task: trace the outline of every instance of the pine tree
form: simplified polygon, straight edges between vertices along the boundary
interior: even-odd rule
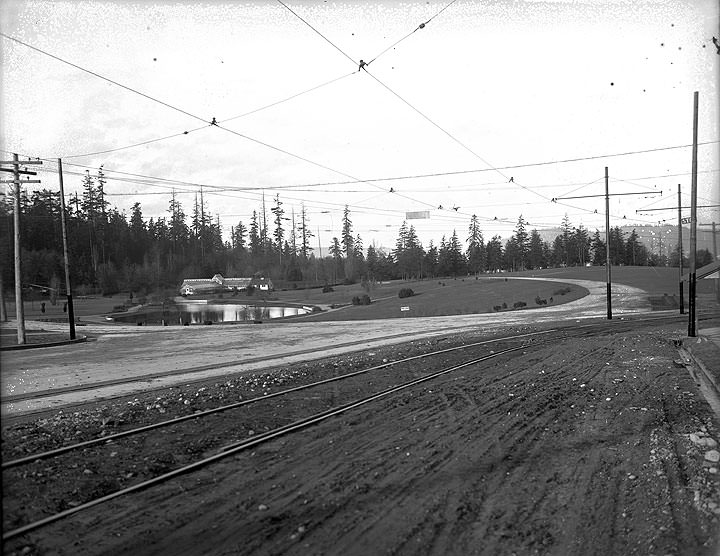
[[[546,246],[537,230],[533,229],[530,234],[528,258],[528,267],[531,269],[539,269],[547,266],[547,262],[545,259],[545,254],[547,250]]]
[[[529,249],[529,238],[526,229],[526,224],[521,214],[516,225],[514,236],[514,245],[516,250],[517,266],[513,265],[518,270],[525,270]]]
[[[249,234],[249,241],[251,254],[255,257],[258,257],[262,252],[262,241],[261,239],[259,225],[257,212],[253,211],[251,219]]]
[[[488,270],[492,272],[497,272],[503,268],[503,253],[502,240],[499,235],[495,235],[486,245]]]
[[[314,236],[309,227],[309,221],[304,203],[301,206],[300,233],[300,255],[305,262],[308,258],[311,250],[310,243],[311,238]]]
[[[480,229],[477,215],[472,215],[468,230],[469,234],[467,239],[468,247],[466,252],[468,264],[468,269],[470,273],[478,274],[484,270],[485,266],[485,248],[483,235]]]
[[[275,204],[271,210],[275,217],[275,229],[273,233],[273,237],[275,241],[275,245],[278,253],[282,253],[284,234],[283,222],[284,211],[282,208],[282,203],[279,198],[279,194],[276,193]]]
[[[350,212],[349,207],[345,205],[342,222],[342,236],[341,243],[343,247],[343,251],[346,257],[351,257],[353,252],[353,246],[352,223],[350,217]]]

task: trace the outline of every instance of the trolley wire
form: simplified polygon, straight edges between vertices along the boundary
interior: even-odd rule
[[[424,28],[434,19],[447,9],[454,4],[458,0],[452,0],[452,1],[431,17],[426,21],[420,24],[412,31],[386,48],[369,61],[366,65],[369,65],[390,50],[411,36],[416,32]]]

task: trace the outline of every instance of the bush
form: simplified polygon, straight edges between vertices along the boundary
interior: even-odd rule
[[[329,293],[334,291],[333,287],[329,285],[325,284],[322,289],[322,293]]]
[[[566,288],[559,289],[553,292],[553,295],[566,295],[564,294],[569,293],[572,291],[570,287],[564,287]]]
[[[400,289],[398,294],[399,298],[405,298],[414,296],[414,291],[410,288],[404,288]]]
[[[541,299],[539,295],[537,297],[536,295],[535,301],[537,305],[547,305],[547,300],[542,298]]]
[[[502,309],[507,309],[507,303],[505,302],[503,302],[502,307]]]
[[[494,305],[496,306],[493,306],[493,310],[497,312],[498,311],[502,310],[502,306],[498,305]]]
[[[369,296],[366,294],[364,294],[360,296],[354,296],[352,299],[352,304],[355,305],[369,305],[371,304],[371,300]]]
[[[256,288],[252,285],[248,285],[246,289],[246,293],[248,296],[252,296],[254,293]]]
[[[528,304],[522,301],[518,301],[514,303],[513,308],[519,308],[524,307]]]

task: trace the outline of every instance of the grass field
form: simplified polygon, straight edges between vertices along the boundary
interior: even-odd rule
[[[539,307],[534,298],[546,299],[549,305],[565,303],[586,295],[585,289],[569,285],[570,291],[562,295],[557,292],[566,286],[555,282],[513,280],[514,276],[559,279],[576,279],[606,282],[605,267],[572,267],[486,276],[477,280],[473,277],[436,279],[419,281],[393,281],[375,285],[369,293],[373,303],[368,306],[355,306],[338,312],[309,317],[310,319],[335,320],[374,319],[462,314],[492,312],[495,306],[506,304],[506,310],[512,310],[516,302],[526,302],[525,310]],[[223,299],[228,302],[314,305],[324,307],[350,305],[353,296],[360,296],[366,293],[359,284],[335,286],[333,292],[324,293],[319,289],[275,291],[269,294],[258,292],[252,296],[240,295],[233,297],[226,295]],[[645,290],[649,296],[678,295],[678,268],[612,267],[612,282]],[[74,299],[75,315],[81,319],[108,313],[128,300],[127,292],[110,297],[99,296]],[[60,299],[55,306],[46,298],[25,302],[26,319],[66,319],[68,314],[63,311],[64,300]],[[699,280],[697,294],[713,292],[713,282],[710,280]],[[400,299],[397,294],[401,288],[412,288],[416,296]],[[7,298],[6,306],[9,317],[14,318],[14,303]],[[401,311],[401,307],[409,307],[408,311]]]
[[[525,303],[524,309],[540,307],[535,298],[546,301],[548,305],[563,303],[582,297],[588,293],[584,288],[555,282],[515,280],[502,276],[498,277],[464,278],[415,281],[393,281],[376,285],[369,293],[373,304],[354,306],[340,312],[304,317],[310,320],[356,320],[436,316],[492,312],[496,310],[512,310],[517,302]],[[362,295],[366,292],[358,285],[337,287],[334,292],[314,294],[315,304],[328,305],[344,305],[350,303],[353,296]],[[416,295],[400,299],[398,293],[403,288],[411,288]],[[279,297],[291,301],[296,301],[287,295],[292,292],[280,292]]]

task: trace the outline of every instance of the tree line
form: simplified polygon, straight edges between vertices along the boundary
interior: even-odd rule
[[[70,197],[66,207],[68,255],[74,292],[111,294],[126,290],[142,294],[176,288],[183,279],[209,277],[218,272],[226,276],[264,275],[282,287],[347,283],[396,279],[415,279],[581,265],[605,265],[606,250],[604,235],[571,225],[567,215],[562,221],[559,234],[548,244],[535,228],[529,231],[521,215],[510,238],[504,241],[498,234],[485,239],[477,216],[472,216],[463,238],[456,231],[423,247],[413,226],[403,221],[393,250],[364,245],[361,236],[354,233],[350,208],[344,207],[340,237],[333,237],[327,254],[313,250],[313,232],[304,204],[298,213],[285,211],[279,195],[253,212],[250,221],[232,225],[229,241],[223,241],[219,218],[213,220],[200,190],[189,214],[173,192],[165,216],[145,220],[140,202],[134,203],[129,216],[108,203],[105,192],[105,177],[101,167],[96,176],[84,175],[81,193]],[[64,273],[59,192],[44,189],[30,193],[21,192],[22,286],[41,286],[64,292]],[[612,265],[679,266],[678,249],[669,257],[649,252],[634,230],[628,236],[617,226],[609,232]],[[13,204],[8,195],[0,206],[2,278],[6,288],[13,285]],[[698,253],[698,266],[713,260],[709,252]]]

